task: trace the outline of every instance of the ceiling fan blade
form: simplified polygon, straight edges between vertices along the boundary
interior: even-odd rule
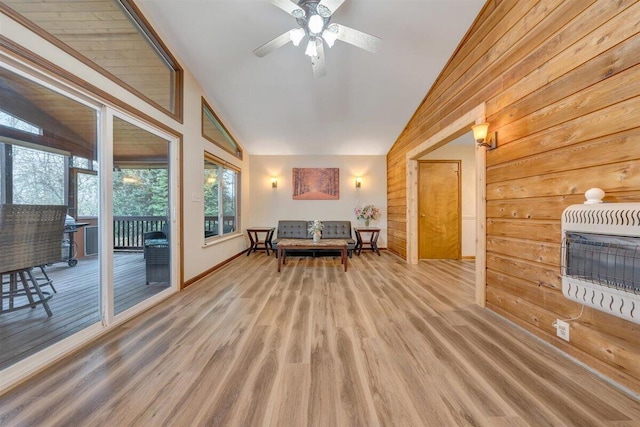
[[[271,3],[288,13],[296,18],[300,18],[304,17],[306,13],[305,13],[304,9],[300,8],[299,5],[290,0],[271,0]]]
[[[289,31],[288,31],[283,34],[277,37],[254,50],[253,52],[257,57],[262,57],[275,50],[285,45],[291,41],[291,37]]]
[[[380,38],[368,34],[351,28],[340,24],[336,24],[338,27],[337,39],[353,45],[373,53],[376,53],[379,48],[381,42]]]
[[[330,16],[343,4],[345,0],[321,0],[317,7],[318,12],[321,16],[326,17]]]
[[[311,58],[313,68],[314,76],[317,78],[322,77],[326,75],[325,63],[323,43],[319,43],[317,46],[317,56]]]

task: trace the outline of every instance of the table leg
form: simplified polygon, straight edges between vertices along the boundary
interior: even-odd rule
[[[277,270],[279,273],[281,270],[281,265],[282,261],[283,253],[282,247],[279,246],[277,250],[278,265],[278,269]]]
[[[372,250],[373,250],[380,256],[381,256],[380,252],[377,246],[377,241],[379,236],[379,232],[373,232],[371,238],[371,242]]]
[[[248,251],[247,252],[247,256],[251,255],[252,249],[255,253],[256,242],[250,231],[249,231],[247,232],[250,239],[250,247]],[[257,237],[256,235],[256,239],[257,241]]]
[[[345,248],[341,250],[342,257],[344,266],[344,271],[347,272],[347,264],[348,260],[347,253],[347,249]]]

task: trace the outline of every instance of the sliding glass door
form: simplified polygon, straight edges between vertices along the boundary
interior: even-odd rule
[[[137,125],[118,117],[113,117],[113,168],[112,191],[114,312],[118,314],[169,288],[171,281],[171,262],[170,168],[170,141]]]
[[[135,117],[101,104],[90,95],[55,86],[15,64],[0,61],[0,242],[27,242],[27,249],[52,248],[45,257],[26,263],[6,254],[0,254],[0,390],[25,373],[49,363],[92,337],[140,312],[178,289],[177,277],[176,236],[178,138]],[[17,209],[36,213],[27,219],[24,214],[7,216]],[[49,234],[38,232],[46,225]],[[52,219],[49,210],[60,213]]]
[[[15,217],[0,215],[0,240],[2,244],[0,259],[0,371],[88,329],[100,326],[100,268],[97,250],[88,256],[86,250],[88,224],[96,225],[101,217],[96,209],[88,216],[79,213],[76,182],[72,177],[82,170],[88,170],[97,177],[98,143],[99,106],[57,90],[31,77],[19,69],[0,65],[0,208],[4,212],[17,212]],[[50,218],[51,212],[56,209],[63,211],[60,217]],[[91,202],[98,206],[98,194],[94,191]],[[52,246],[51,251],[41,252],[48,245]],[[84,164],[76,164],[77,159],[83,159]]]

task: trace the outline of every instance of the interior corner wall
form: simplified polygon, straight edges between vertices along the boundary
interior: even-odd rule
[[[235,256],[245,250],[248,246],[243,230],[247,225],[247,218],[242,214],[249,211],[249,200],[245,195],[249,193],[250,159],[246,153],[241,160],[202,137],[201,126],[201,97],[206,100],[231,133],[235,135],[234,129],[230,127],[223,110],[216,102],[215,93],[207,94],[187,68],[182,63],[184,70],[184,123],[179,128],[183,135],[182,181],[183,211],[183,274],[185,283]],[[240,207],[240,229],[237,234],[206,245],[204,241],[204,207],[203,203],[204,183],[204,151],[206,151],[228,162],[241,170]],[[153,17],[146,10],[143,1],[136,4],[176,58],[180,61],[180,50],[169,35],[164,35],[162,26],[155,24]]]
[[[599,187],[607,191],[606,202],[640,201],[640,37],[640,2],[596,0],[583,1],[524,0],[520,1],[488,1],[450,60],[387,155],[389,250],[406,257],[406,154],[471,109],[484,103],[489,130],[497,132],[497,148],[486,152],[486,253],[477,255],[486,257],[486,306],[630,389],[640,393],[640,330],[637,324],[585,306],[581,318],[570,321],[570,342],[560,341],[553,326],[554,320],[572,318],[581,314],[581,306],[563,297],[561,286],[561,215],[566,206],[584,202],[583,194],[588,188]]]
[[[183,228],[184,256],[183,263],[185,281],[197,276],[204,272],[244,251],[247,247],[243,230],[246,226],[246,219],[240,215],[240,228],[236,235],[223,238],[205,245],[204,236],[204,155],[205,151],[232,164],[241,170],[241,193],[239,210],[241,214],[249,209],[248,197],[243,196],[248,193],[249,169],[249,156],[245,155],[242,161],[201,136],[201,98],[203,94],[202,89],[190,75],[185,77],[185,104],[183,160],[183,190],[183,211],[184,215]],[[210,105],[215,109],[215,103],[207,99]]]
[[[386,172],[386,156],[259,156],[253,155],[250,162],[250,209],[248,226],[270,226],[277,227],[278,220],[351,220],[352,226],[363,225],[356,220],[354,213],[354,207],[372,204],[381,209],[381,218],[370,224],[382,228],[378,243],[381,248],[387,247]],[[339,200],[293,200],[292,175],[292,168],[340,168],[340,193]],[[355,180],[358,176],[362,177],[362,185],[360,189],[355,189]],[[278,178],[277,188],[272,188],[271,181],[272,177]]]

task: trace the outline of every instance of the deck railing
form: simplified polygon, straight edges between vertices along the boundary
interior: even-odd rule
[[[143,239],[144,233],[152,231],[163,231],[167,232],[167,218],[160,216],[114,216],[113,224],[114,234],[114,249],[125,250],[141,250],[143,247]],[[218,216],[206,216],[204,223],[204,231],[210,236],[214,236],[218,234]],[[235,230],[235,216],[225,216],[223,219],[223,226],[224,234]]]
[[[113,222],[114,236],[114,249],[143,249],[143,237],[144,233],[152,231],[166,231],[167,217],[155,216],[114,216]]]

